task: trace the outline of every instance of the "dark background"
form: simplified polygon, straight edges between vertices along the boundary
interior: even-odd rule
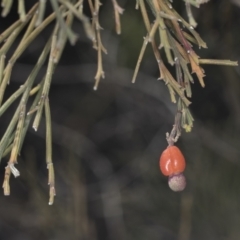
[[[168,188],[167,178],[161,175],[158,165],[159,156],[167,146],[165,135],[172,128],[176,106],[170,102],[168,90],[162,81],[157,81],[159,74],[150,44],[146,52],[135,84],[131,84],[131,78],[146,31],[139,11],[135,10],[135,1],[119,0],[119,4],[125,9],[122,19],[122,35],[116,36],[114,29],[114,17],[111,1],[103,1],[100,14],[103,42],[108,51],[108,55],[104,57],[105,79],[101,80],[98,91],[93,91],[94,79],[96,68],[96,52],[85,36],[80,22],[76,21],[73,28],[79,35],[79,40],[74,48],[68,44],[55,74],[49,95],[52,114],[53,130],[53,159],[55,167],[57,195],[53,206],[48,206],[47,170],[45,161],[44,118],[37,133],[29,129],[18,164],[21,175],[18,179],[11,178],[11,197],[0,196],[0,239],[16,240],[47,239],[120,240],[124,239],[153,240],[236,240],[240,239],[240,137],[240,84],[239,67],[204,66],[206,87],[202,89],[195,76],[191,108],[195,121],[192,133],[183,133],[177,144],[185,155],[187,163],[186,176],[188,182],[186,190],[181,193],[174,193]],[[240,9],[230,1],[220,0],[213,0],[193,11],[198,24],[197,30],[208,45],[208,49],[201,50],[194,48],[202,58],[207,58],[239,60],[240,47]],[[38,37],[16,64],[6,97],[18,88],[32,68],[50,32],[51,26]],[[0,32],[18,17],[16,6],[7,18],[0,18]],[[2,133],[13,112],[13,107],[0,120]],[[174,1],[173,5],[186,18],[185,7],[183,1]],[[0,177],[3,181],[5,167],[8,157],[1,161]]]

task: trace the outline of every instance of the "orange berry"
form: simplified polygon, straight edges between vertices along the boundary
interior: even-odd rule
[[[160,158],[159,164],[160,168],[161,171],[163,175],[168,176],[176,175],[183,172],[185,168],[186,164],[185,159],[178,147],[174,146],[168,146],[163,152]]]

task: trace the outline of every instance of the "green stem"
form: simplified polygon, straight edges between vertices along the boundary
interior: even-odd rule
[[[207,59],[199,59],[199,63],[202,64],[206,64],[219,65],[234,66],[238,66],[238,62],[237,61],[225,60],[208,59]]]

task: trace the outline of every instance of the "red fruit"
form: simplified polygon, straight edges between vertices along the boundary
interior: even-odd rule
[[[185,168],[186,164],[185,159],[178,147],[174,146],[168,146],[163,152],[160,158],[159,165],[160,165],[160,169],[163,175],[167,176],[171,176],[176,175],[183,172]]]

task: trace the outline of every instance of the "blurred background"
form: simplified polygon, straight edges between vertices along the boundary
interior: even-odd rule
[[[74,22],[74,29],[79,35],[79,40],[74,48],[68,44],[56,71],[50,93],[53,128],[53,159],[55,167],[57,195],[53,206],[48,206],[48,197],[47,172],[45,158],[45,125],[43,120],[38,132],[29,129],[18,164],[21,175],[18,179],[11,178],[11,197],[0,196],[0,239],[17,240],[43,239],[60,240],[70,239],[93,240],[146,240],[236,240],[240,239],[240,81],[240,67],[204,66],[206,87],[202,89],[195,76],[191,108],[195,121],[192,133],[183,133],[177,144],[184,154],[187,162],[186,172],[187,188],[181,193],[174,193],[168,188],[167,179],[160,173],[158,164],[160,153],[168,146],[164,135],[172,129],[176,106],[170,102],[168,90],[162,81],[156,81],[159,76],[157,65],[150,44],[147,49],[135,84],[131,83],[133,72],[146,31],[143,22],[140,11],[135,9],[135,1],[117,0],[125,10],[122,18],[122,34],[118,37],[115,32],[114,17],[111,1],[103,0],[100,15],[103,43],[109,52],[104,58],[105,79],[101,80],[98,91],[93,90],[97,58],[91,43],[85,36],[80,22]],[[213,0],[192,11],[198,23],[197,30],[208,45],[208,49],[195,49],[202,58],[229,59],[236,61],[240,59],[240,14],[239,1]],[[38,37],[16,64],[6,97],[19,87],[25,80],[34,65],[51,29],[50,27]],[[0,32],[18,18],[16,6],[8,17],[0,19]],[[2,134],[13,112],[14,106],[0,120]],[[181,0],[172,2],[179,13],[186,18],[185,5]],[[1,162],[0,177],[3,182],[4,170],[8,157]],[[33,5],[28,1],[27,10]]]

